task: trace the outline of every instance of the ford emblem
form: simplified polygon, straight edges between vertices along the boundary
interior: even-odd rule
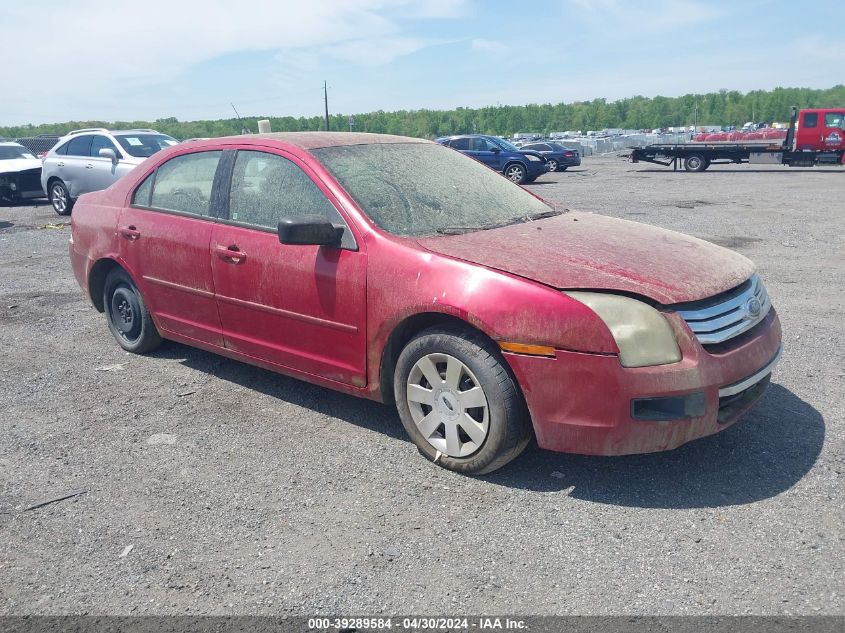
[[[745,305],[746,319],[750,320],[759,317],[762,307],[760,301],[755,297],[750,298]]]

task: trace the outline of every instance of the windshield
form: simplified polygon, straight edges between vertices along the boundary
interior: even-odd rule
[[[23,147],[13,146],[0,146],[0,160],[29,159],[33,159],[36,157]]]
[[[134,157],[148,157],[165,148],[178,144],[176,140],[171,137],[161,134],[131,134],[127,135],[114,135],[125,152]]]
[[[496,138],[491,139],[501,147],[506,150],[515,152],[519,152],[521,149],[504,139]]]
[[[396,235],[417,236],[471,232],[557,214],[553,209],[526,191],[480,163],[456,151],[436,144],[422,143],[402,143],[341,146],[312,150],[369,217],[381,228]]]

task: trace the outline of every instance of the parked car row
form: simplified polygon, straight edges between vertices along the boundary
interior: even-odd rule
[[[456,135],[436,139],[437,143],[450,147],[476,159],[491,168],[500,172],[512,181],[518,184],[530,183],[545,173],[552,171],[563,171],[570,166],[580,165],[580,157],[577,151],[555,144],[540,143],[518,147],[500,137],[487,135]]]
[[[109,130],[102,128],[89,128],[72,131],[61,137],[49,137],[57,139],[51,149],[35,153],[32,149],[13,142],[0,143],[0,193],[0,202],[10,202],[46,196],[58,215],[69,215],[79,195],[107,188],[150,156],[163,149],[178,144],[176,139],[151,129]],[[578,151],[559,144],[546,142],[517,146],[500,137],[485,135],[457,135],[435,139],[437,143],[453,148],[498,171],[517,184],[530,183],[547,172],[564,171],[569,167],[580,165],[581,159]],[[186,143],[207,139],[187,139]],[[49,140],[39,137],[38,141]]]
[[[60,139],[44,158],[41,175],[41,186],[58,215],[65,215],[70,213],[76,199],[82,194],[105,189],[146,159],[162,149],[178,144],[176,139],[149,129],[110,131],[103,128],[91,128],[73,131]]]

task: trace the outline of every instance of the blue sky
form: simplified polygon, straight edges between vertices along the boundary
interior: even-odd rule
[[[242,115],[297,116],[322,114],[322,80],[328,81],[331,112],[352,113],[385,110],[540,103],[659,94],[670,96],[723,89],[751,90],[785,86],[828,87],[845,82],[845,44],[842,2],[829,0],[811,2],[760,0],[545,0],[538,2],[487,0],[297,0],[150,0],[133,2],[89,0],[43,0],[4,8],[0,20],[0,54],[4,60],[4,98],[0,100],[0,125],[85,120],[151,120],[172,115],[182,120],[231,117],[233,101]]]

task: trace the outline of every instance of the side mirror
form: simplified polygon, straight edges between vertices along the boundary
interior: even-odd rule
[[[344,227],[334,225],[322,216],[316,215],[306,215],[294,217],[282,217],[278,224],[278,234],[279,240],[282,244],[297,245],[322,245],[339,246],[344,229]]]
[[[110,148],[103,148],[98,151],[98,156],[105,158],[109,158],[113,163],[117,163],[118,159],[116,154],[114,150]]]

